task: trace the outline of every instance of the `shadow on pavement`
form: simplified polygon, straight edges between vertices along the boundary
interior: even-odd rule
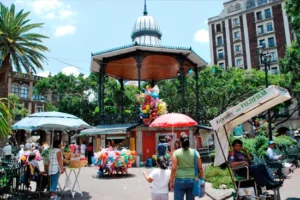
[[[62,198],[60,199],[63,200],[84,200],[92,199],[92,195],[91,197],[88,192],[84,192],[83,190],[82,194],[83,192],[83,197],[79,194],[77,193],[75,194],[74,199],[73,198],[71,194],[70,190],[66,190]],[[28,199],[32,199],[36,200],[38,199],[38,195],[37,193],[29,192],[29,194]],[[49,200],[50,196],[50,194],[48,193],[41,193],[41,197],[40,200]],[[60,196],[60,192],[58,192],[59,197]]]
[[[93,176],[93,178],[102,179],[108,179],[106,180],[115,179],[122,179],[133,178],[137,175],[131,174],[115,174],[111,176],[107,175],[103,176]]]
[[[288,197],[290,198],[285,199],[288,200],[300,200],[300,198]]]

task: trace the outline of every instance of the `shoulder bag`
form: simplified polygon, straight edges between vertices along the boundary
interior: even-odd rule
[[[196,154],[196,150],[194,148],[194,165],[195,175],[195,179],[192,194],[193,192],[193,196],[202,198],[205,194],[205,183],[203,179],[201,178],[199,178],[197,158]]]

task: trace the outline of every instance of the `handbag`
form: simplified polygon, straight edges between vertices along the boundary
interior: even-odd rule
[[[205,194],[205,183],[203,179],[201,178],[199,178],[198,167],[197,160],[196,151],[194,148],[194,165],[195,175],[195,179],[192,193],[193,195],[193,196],[202,198]]]

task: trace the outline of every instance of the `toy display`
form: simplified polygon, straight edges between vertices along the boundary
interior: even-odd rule
[[[159,99],[159,92],[160,92],[158,87],[156,84],[156,86],[152,88],[149,86],[146,87],[141,94],[137,94],[136,97],[137,102],[141,105],[140,110],[140,117],[143,121],[144,124],[148,125],[155,119],[159,116],[167,113],[167,104],[161,99]]]
[[[122,151],[113,150],[112,148],[108,148],[106,149],[102,149],[102,151],[94,153],[94,155],[93,162],[96,167],[97,165],[98,172],[96,173],[100,176],[116,174],[127,174],[127,168],[130,168],[135,161],[136,156],[136,152],[125,149],[120,150]]]

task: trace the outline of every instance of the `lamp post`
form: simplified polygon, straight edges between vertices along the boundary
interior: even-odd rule
[[[269,85],[268,78],[268,69],[270,69],[271,55],[269,53],[265,53],[263,52],[264,48],[263,46],[259,46],[258,49],[261,64],[264,64],[265,76],[266,87],[267,89]],[[268,128],[269,140],[272,140],[272,131],[271,118],[270,111],[269,108],[267,112],[268,122]]]

